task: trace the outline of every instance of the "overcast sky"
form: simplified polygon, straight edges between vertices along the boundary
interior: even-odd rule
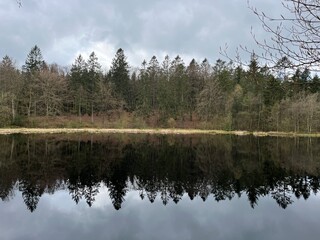
[[[200,61],[207,57],[212,64],[219,58],[224,58],[219,53],[219,48],[228,44],[230,54],[234,53],[236,47],[242,44],[252,49],[256,48],[250,32],[252,26],[256,34],[261,38],[268,38],[256,17],[248,7],[246,0],[119,0],[30,0],[22,0],[22,7],[19,7],[15,0],[0,0],[0,28],[1,32],[0,45],[0,57],[8,55],[17,61],[18,66],[23,64],[30,49],[37,44],[41,49],[44,59],[49,63],[57,63],[64,66],[71,65],[78,54],[86,56],[95,51],[104,69],[108,68],[118,48],[123,48],[131,66],[138,67],[145,58],[148,62],[152,56],[156,55],[160,63],[166,54],[172,58],[179,54],[187,65],[193,57]],[[282,9],[280,0],[250,0],[251,4],[271,15],[277,15]]]

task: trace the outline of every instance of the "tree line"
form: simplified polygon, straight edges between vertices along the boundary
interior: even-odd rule
[[[11,125],[24,126],[32,117],[43,116],[77,116],[80,123],[83,116],[90,116],[90,120],[94,124],[96,118],[110,119],[127,112],[130,116],[142,118],[146,122],[152,118],[152,126],[170,127],[183,126],[186,122],[191,123],[195,127],[231,130],[248,130],[314,132],[320,130],[320,99],[319,95],[320,85],[320,79],[307,68],[290,69],[285,57],[280,60],[275,68],[270,69],[260,63],[253,53],[248,67],[219,59],[212,65],[206,58],[199,63],[194,58],[187,66],[179,55],[172,59],[167,55],[161,63],[155,55],[148,61],[144,60],[139,68],[130,67],[123,49],[117,51],[108,72],[103,72],[97,56],[93,51],[86,60],[81,54],[76,58],[70,68],[62,67],[56,64],[48,64],[43,58],[41,51],[38,46],[34,46],[27,56],[22,69],[18,69],[12,59],[8,56],[4,56],[0,64],[0,126],[7,126]]]

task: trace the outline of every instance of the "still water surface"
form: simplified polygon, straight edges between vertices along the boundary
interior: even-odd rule
[[[0,136],[0,227],[0,239],[160,239],[318,239],[320,232],[319,224],[320,208],[320,139],[298,138],[258,138],[250,136],[172,136],[127,135],[28,135]]]

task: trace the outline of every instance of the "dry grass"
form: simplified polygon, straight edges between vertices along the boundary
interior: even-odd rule
[[[82,133],[97,134],[122,133],[145,134],[181,134],[185,135],[198,134],[204,134],[235,135],[241,136],[246,135],[252,135],[258,137],[272,136],[279,137],[320,137],[320,133],[309,133],[279,132],[260,132],[240,131],[218,130],[210,130],[210,129],[221,128],[219,127],[205,123],[205,124],[195,117],[193,117],[193,121],[189,121],[187,117],[182,120],[176,120],[170,117],[163,125],[159,119],[159,116],[153,115],[146,119],[144,119],[135,114],[123,113],[115,113],[109,116],[94,116],[94,122],[91,122],[91,117],[86,115],[80,118],[74,115],[55,117],[30,117],[23,128],[0,128],[0,135],[9,134],[78,134]]]
[[[320,137],[320,133],[304,134],[306,133],[280,132],[260,132],[238,131],[210,130],[190,129],[145,129],[123,128],[62,128],[2,128],[0,131],[0,135],[21,134],[75,134],[79,133],[102,134],[118,133],[121,134],[125,133],[134,134],[150,134],[171,135],[169,134],[177,135],[181,134],[182,135],[203,134],[212,135],[218,134],[219,135],[239,135],[237,136],[251,135],[259,137],[273,136],[278,137]]]

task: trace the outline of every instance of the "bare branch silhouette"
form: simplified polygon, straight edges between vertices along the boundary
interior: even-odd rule
[[[250,1],[248,0],[248,7],[257,17],[262,24],[263,29],[270,34],[270,39],[259,39],[259,35],[257,37],[251,27],[251,34],[257,45],[262,49],[262,53],[257,55],[268,63],[271,67],[276,65],[285,57],[291,63],[291,67],[296,68],[302,68],[306,67],[314,71],[320,71],[320,4],[320,0],[282,0],[282,5],[286,13],[276,17],[272,17],[268,14],[250,4]],[[254,53],[245,46],[239,46],[242,50],[249,53]],[[220,50],[221,54],[228,57],[227,48]]]

